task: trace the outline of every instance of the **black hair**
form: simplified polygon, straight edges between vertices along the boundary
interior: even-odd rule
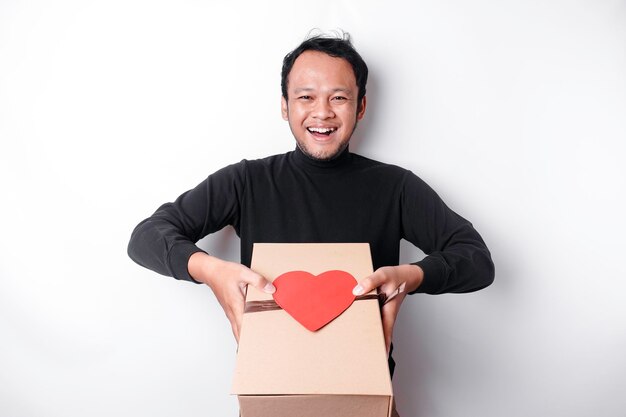
[[[288,77],[296,59],[304,52],[309,50],[322,52],[332,57],[343,58],[351,65],[354,73],[358,90],[358,107],[360,110],[362,99],[366,93],[366,87],[368,75],[368,68],[365,62],[355,49],[350,41],[349,34],[345,33],[343,35],[339,35],[332,37],[325,35],[317,35],[309,38],[304,41],[296,48],[284,57],[281,74],[281,85],[282,95],[287,101],[288,97],[288,87],[287,83]]]

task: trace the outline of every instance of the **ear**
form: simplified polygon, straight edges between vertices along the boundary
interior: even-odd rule
[[[363,118],[365,114],[367,102],[366,97],[365,95],[361,100],[359,109],[357,113],[357,120],[359,120],[359,121]]]
[[[287,121],[288,121],[288,107],[287,100],[283,97],[281,95],[281,108],[282,118]]]

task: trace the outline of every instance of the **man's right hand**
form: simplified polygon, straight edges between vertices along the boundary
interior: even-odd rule
[[[196,252],[190,258],[188,264],[188,270],[191,276],[197,281],[207,284],[212,290],[230,322],[235,339],[238,343],[245,304],[245,296],[248,285],[252,285],[261,291],[270,294],[275,293],[275,287],[263,277],[241,264],[225,261],[202,252]]]

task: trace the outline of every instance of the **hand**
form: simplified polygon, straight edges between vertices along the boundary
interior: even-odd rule
[[[353,290],[353,294],[357,296],[367,293],[378,287],[380,293],[386,294],[386,300],[381,310],[382,321],[386,350],[389,354],[394,325],[401,305],[407,293],[416,290],[423,280],[423,270],[417,265],[407,264],[409,265],[390,266],[382,267],[378,269],[371,275],[362,280]]]
[[[196,252],[190,258],[188,264],[189,273],[195,280],[207,284],[212,290],[230,322],[235,339],[238,343],[245,304],[245,296],[248,285],[252,285],[261,291],[271,294],[275,292],[275,287],[263,277],[241,264],[225,261],[202,252]]]

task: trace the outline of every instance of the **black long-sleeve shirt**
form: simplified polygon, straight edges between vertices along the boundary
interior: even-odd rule
[[[194,242],[231,224],[241,240],[241,263],[250,267],[253,243],[336,243],[369,242],[371,249],[374,268],[399,264],[399,242],[403,237],[424,251],[428,256],[415,263],[424,270],[424,279],[417,291],[432,294],[475,291],[490,285],[494,277],[494,267],[486,244],[469,222],[451,210],[428,185],[411,172],[399,167],[379,162],[345,151],[336,160],[318,161],[309,158],[297,148],[292,152],[252,161],[244,160],[215,172],[197,186],[181,195],[172,203],[165,203],[151,216],[140,223],[133,232],[128,248],[128,255],[139,264],[162,274],[193,281],[187,269],[189,256],[200,250]]]

